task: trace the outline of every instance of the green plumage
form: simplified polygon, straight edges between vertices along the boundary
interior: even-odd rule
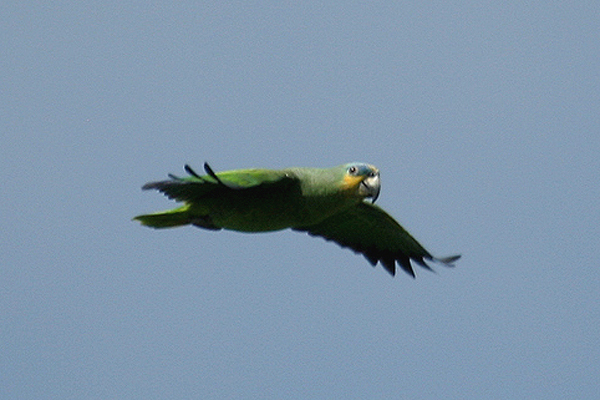
[[[424,259],[434,260],[450,266],[459,256],[442,259],[434,258],[407,232],[390,216],[377,206],[363,201],[367,198],[376,199],[379,193],[379,171],[371,165],[360,163],[352,163],[328,169],[304,168],[292,168],[280,170],[254,169],[228,171],[216,173],[205,163],[206,175],[200,176],[188,166],[184,167],[190,176],[183,178],[170,175],[170,180],[148,183],[142,187],[146,190],[155,188],[170,198],[185,203],[181,207],[171,210],[134,217],[144,225],[155,228],[165,228],[190,225],[212,230],[226,229],[244,232],[266,232],[289,228],[325,238],[363,254],[374,266],[379,261],[394,276],[396,263],[414,277],[410,259],[429,269]]]

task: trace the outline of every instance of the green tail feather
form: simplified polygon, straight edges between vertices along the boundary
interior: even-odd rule
[[[136,216],[132,219],[139,221],[143,225],[158,229],[183,226],[191,223],[188,207],[187,205],[182,207],[170,210],[155,213]]]

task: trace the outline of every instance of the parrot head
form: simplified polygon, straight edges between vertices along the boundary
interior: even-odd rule
[[[375,167],[371,165],[363,163],[352,163],[346,165],[345,168],[344,185],[346,189],[354,192],[357,197],[364,198],[371,198],[373,203],[375,202],[379,195],[380,191],[380,177],[379,170]]]

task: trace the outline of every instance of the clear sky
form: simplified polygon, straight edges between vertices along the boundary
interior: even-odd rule
[[[216,399],[239,398],[447,399],[592,398],[599,393],[600,359],[600,162],[600,4],[596,1],[510,1],[466,1],[356,2],[118,1],[8,2],[0,14],[0,164],[2,173],[0,263],[0,399]],[[175,206],[158,193],[139,190],[145,182],[180,173],[185,162],[199,170],[206,160],[218,171],[245,167],[332,166],[352,161],[371,162],[381,170],[382,191],[378,202],[435,255],[464,254],[455,269],[417,270],[417,280],[401,272],[394,278],[347,249],[292,231],[255,235],[186,228],[155,232],[131,221],[132,216]]]

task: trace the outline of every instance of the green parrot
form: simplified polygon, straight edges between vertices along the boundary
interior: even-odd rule
[[[264,232],[281,230],[289,228],[333,241],[358,253],[362,253],[374,267],[379,261],[391,275],[395,275],[396,263],[411,276],[416,277],[410,261],[431,270],[424,260],[434,261],[450,267],[461,255],[442,258],[435,258],[389,215],[374,203],[380,193],[380,174],[378,169],[371,165],[363,163],[351,163],[327,169],[311,168],[291,168],[279,170],[259,169],[248,169],[227,171],[215,173],[206,162],[204,166],[206,175],[198,175],[188,164],[184,167],[189,177],[179,177],[169,174],[170,180],[146,183],[142,190],[156,189],[172,199],[185,203],[180,207],[166,211],[137,216],[133,218],[146,226],[158,229],[190,225],[210,230],[224,229],[245,232]],[[372,199],[371,203],[364,201],[368,198]]]

